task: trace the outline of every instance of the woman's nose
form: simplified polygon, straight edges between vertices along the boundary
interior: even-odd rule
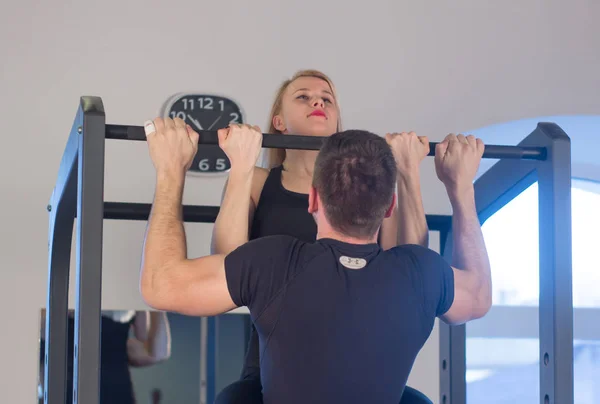
[[[313,100],[313,107],[319,107],[323,108],[324,107],[324,103],[322,98],[318,97]]]

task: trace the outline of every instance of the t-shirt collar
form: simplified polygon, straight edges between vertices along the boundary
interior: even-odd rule
[[[380,245],[376,243],[360,244],[349,243],[338,240],[331,238],[320,238],[316,242],[332,246],[339,250],[344,252],[351,253],[369,254],[377,251],[381,249]]]

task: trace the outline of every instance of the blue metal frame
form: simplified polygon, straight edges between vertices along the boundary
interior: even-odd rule
[[[76,115],[59,168],[58,177],[50,202],[47,208],[49,212],[49,255],[48,286],[46,306],[45,348],[44,363],[44,403],[66,403],[67,343],[67,327],[69,274],[73,226],[77,204],[77,168],[79,137],[79,128],[83,128],[83,118],[84,112],[80,105]]]
[[[44,403],[64,403],[69,395],[67,391],[67,335],[70,252],[74,217],[77,212],[77,227],[75,318],[73,378],[73,392],[72,401],[90,404],[99,403],[100,322],[103,215],[105,114],[101,99],[97,97],[82,97],[61,163],[57,182],[48,209],[50,213],[48,290],[46,318],[45,389]]]
[[[539,235],[540,279],[539,314],[540,363],[540,404],[573,404],[574,397],[573,384],[573,329],[571,231],[571,163],[570,138],[554,123],[539,123],[536,129],[518,145],[546,147],[546,160],[499,161],[475,182],[476,203],[481,224],[537,180],[539,185]],[[467,404],[466,377],[466,326],[449,326],[441,321],[440,329],[440,401],[445,404]],[[450,233],[444,247],[444,258],[452,262],[452,237]]]

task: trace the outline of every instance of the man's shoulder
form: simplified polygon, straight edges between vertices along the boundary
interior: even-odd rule
[[[286,235],[266,235],[268,236],[263,236],[249,241],[247,244],[260,245],[287,245],[299,243],[303,243],[304,242],[292,236]]]
[[[386,251],[399,255],[404,255],[411,254],[417,256],[427,255],[432,253],[437,254],[432,250],[423,246],[415,244],[403,244],[394,247]]]
[[[424,264],[429,264],[433,261],[439,260],[444,258],[440,254],[430,248],[415,244],[403,244],[405,245],[400,245],[387,250],[389,253],[393,254],[400,259],[412,261],[417,266]]]
[[[292,236],[286,235],[268,235],[251,240],[240,247],[244,250],[250,250],[254,251],[258,250],[263,251],[271,256],[278,253],[284,253],[292,249],[297,249],[301,248],[305,245],[310,244]]]

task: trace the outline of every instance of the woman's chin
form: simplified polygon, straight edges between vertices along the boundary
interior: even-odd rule
[[[289,133],[300,135],[309,136],[322,137],[326,137],[330,136],[335,133],[335,129],[333,129],[324,125],[311,125],[310,127],[306,127],[296,132],[291,132]]]

